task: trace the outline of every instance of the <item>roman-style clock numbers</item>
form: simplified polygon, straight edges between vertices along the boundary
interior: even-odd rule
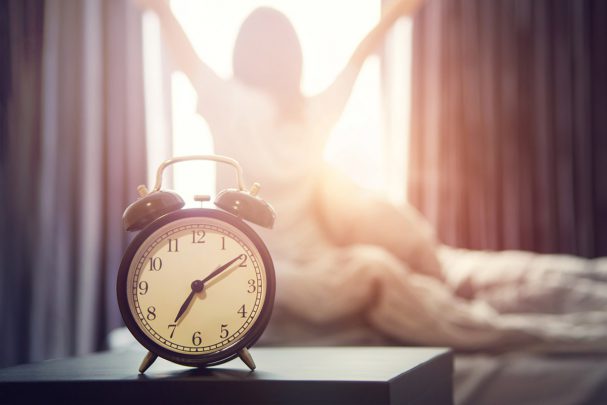
[[[159,168],[156,188],[151,192],[140,189],[142,197],[126,209],[123,219],[127,230],[140,230],[125,252],[118,275],[117,291],[120,310],[126,325],[136,338],[149,352],[139,369],[143,373],[158,356],[184,365],[207,366],[222,363],[238,356],[253,370],[255,365],[247,349],[259,338],[269,320],[274,300],[275,278],[271,256],[260,237],[243,219],[268,227],[272,227],[274,216],[272,208],[257,196],[258,184],[247,192],[242,185],[240,166],[233,159],[217,156],[191,156],[168,160]],[[183,209],[183,200],[173,192],[160,190],[162,172],[166,166],[183,160],[213,160],[230,164],[238,170],[240,189],[222,191],[214,203],[223,210],[201,208]]]

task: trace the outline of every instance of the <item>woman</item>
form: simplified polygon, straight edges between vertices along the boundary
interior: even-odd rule
[[[395,207],[366,193],[323,163],[322,150],[346,103],[361,66],[399,16],[414,11],[418,0],[394,0],[378,23],[359,44],[344,69],[327,89],[313,97],[304,97],[300,90],[302,55],[297,35],[287,18],[276,10],[261,8],[254,11],[242,25],[233,54],[234,78],[222,80],[198,57],[164,0],[137,0],[158,13],[174,62],[191,80],[198,94],[198,111],[205,118],[213,134],[216,153],[238,159],[249,179],[262,182],[262,196],[274,205],[277,215],[274,231],[261,231],[276,263],[278,284],[275,309],[265,342],[312,343],[383,344],[391,340],[429,345],[446,345],[461,349],[504,348],[539,343],[547,350],[554,347],[588,350],[607,347],[607,314],[600,311],[607,305],[607,260],[588,261],[574,257],[541,255],[524,252],[472,252],[436,247],[430,226],[410,207]],[[221,189],[233,184],[233,173],[218,168],[217,185]]]
[[[344,69],[326,90],[312,97],[302,95],[300,87],[303,61],[301,47],[293,26],[283,13],[270,8],[258,8],[247,17],[240,29],[233,52],[233,79],[223,80],[197,55],[166,1],[139,1],[157,12],[176,67],[188,76],[198,94],[198,111],[207,121],[214,139],[216,153],[233,157],[241,163],[248,179],[261,182],[263,197],[272,203],[277,213],[276,229],[263,235],[273,254],[279,258],[305,260],[312,255],[319,255],[328,247],[362,243],[382,246],[418,272],[441,278],[430,228],[412,208],[397,208],[360,190],[322,161],[322,155],[325,144],[351,93],[352,88],[364,62],[375,49],[398,18],[415,10],[419,0],[396,0],[389,5],[378,23],[357,46]],[[220,166],[217,178],[218,189],[229,187],[233,182],[232,173]],[[302,248],[292,249],[295,244]]]

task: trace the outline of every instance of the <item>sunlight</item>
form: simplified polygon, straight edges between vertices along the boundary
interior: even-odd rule
[[[304,59],[302,90],[307,96],[316,93],[328,86],[345,65],[357,44],[380,18],[380,0],[353,2],[347,0],[333,1],[305,1],[266,0],[254,1],[249,0],[192,2],[181,0],[173,0],[171,4],[174,13],[180,22],[201,58],[222,77],[229,78],[232,73],[231,63],[233,46],[241,23],[251,11],[260,6],[269,6],[280,10],[291,20],[300,38]],[[380,69],[378,57],[373,55],[363,68],[343,117],[337,125],[325,150],[325,158],[337,166],[361,185],[381,191],[386,185],[383,173],[380,80]],[[196,98],[194,89],[183,74],[176,73],[172,75],[173,154],[212,153],[212,139],[206,124],[196,112]],[[174,167],[174,188],[187,197],[197,193],[208,193],[214,189],[214,168],[207,166],[201,168],[198,162],[191,166],[183,165]],[[191,176],[192,170],[200,170],[200,176]]]

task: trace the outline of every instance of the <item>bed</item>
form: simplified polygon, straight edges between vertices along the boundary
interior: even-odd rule
[[[584,404],[607,403],[607,315],[604,309],[607,303],[607,259],[588,260],[566,255],[543,255],[517,251],[494,252],[470,251],[441,247],[439,257],[445,272],[444,282],[418,274],[383,250],[372,246],[354,245],[325,252],[304,261],[276,259],[278,289],[272,320],[260,341],[262,345],[282,346],[287,345],[357,346],[364,345],[443,346],[453,348],[457,353],[455,365],[455,403],[460,404]],[[122,341],[118,332],[113,334],[111,347],[128,344],[128,332],[122,330]]]

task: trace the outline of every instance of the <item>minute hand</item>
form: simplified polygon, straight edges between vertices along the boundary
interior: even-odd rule
[[[174,321],[176,324],[178,321],[185,312],[194,298],[195,294],[201,292],[205,288],[205,283],[222,272],[229,268],[233,263],[240,259],[245,255],[241,254],[227,263],[221,266],[215,270],[205,278],[202,280],[195,280],[191,285],[191,291],[190,293],[180,308]]]
[[[240,259],[242,259],[244,255],[242,254],[235,258],[225,264],[221,266],[215,270],[202,280],[200,281],[204,284],[227,269],[235,262]]]

